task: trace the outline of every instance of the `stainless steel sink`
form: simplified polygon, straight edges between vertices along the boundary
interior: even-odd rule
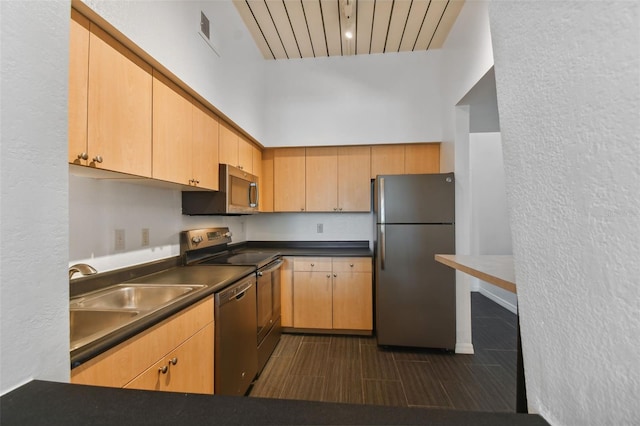
[[[145,310],[154,309],[164,305],[190,293],[196,289],[204,287],[203,285],[186,285],[120,284],[84,296],[71,301],[71,308],[96,309],[128,309]]]
[[[71,350],[79,348],[135,321],[181,300],[194,292],[204,289],[206,285],[178,284],[119,284],[79,296],[70,301],[70,332]]]
[[[70,310],[70,337],[72,350],[101,337],[107,334],[111,331],[119,328],[133,321],[140,312],[131,310],[124,311],[86,310]]]

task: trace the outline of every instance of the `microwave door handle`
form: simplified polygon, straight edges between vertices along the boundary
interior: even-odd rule
[[[257,207],[258,205],[258,191],[257,182],[250,182],[249,187],[249,203],[250,207]],[[255,194],[255,202],[252,202],[253,196],[251,195]]]

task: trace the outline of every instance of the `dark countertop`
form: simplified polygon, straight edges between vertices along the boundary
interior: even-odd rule
[[[206,284],[206,289],[194,293],[169,306],[119,329],[84,346],[70,352],[71,367],[73,368],[160,322],[200,300],[229,285],[254,271],[255,267],[245,266],[232,266],[226,265],[217,267],[209,265],[197,266],[174,266],[180,261],[176,257],[140,266],[135,266],[75,280],[70,283],[70,293],[72,297],[114,284],[127,283],[172,284]],[[369,241],[252,241],[229,245],[233,250],[257,251],[279,253],[285,256],[359,257],[372,257],[372,252],[369,248]]]
[[[126,283],[166,284],[194,284],[207,285],[204,289],[196,292],[154,313],[139,319],[130,324],[116,330],[88,344],[74,350],[70,354],[71,368],[75,367],[105,351],[123,342],[150,327],[166,319],[200,300],[210,296],[215,292],[250,274],[255,271],[255,267],[245,266],[225,266],[221,267],[201,266],[190,266],[186,267],[177,267],[136,278]]]
[[[33,381],[0,397],[0,410],[2,426],[19,425],[118,425],[141,424],[168,425],[227,425],[250,424],[273,425],[409,425],[415,424],[444,426],[475,425],[498,426],[540,426],[548,424],[541,416],[529,414],[455,411],[419,408],[390,407],[289,400],[175,393],[97,387],[40,381]]]
[[[252,241],[240,243],[231,247],[246,250],[269,252],[277,252],[284,256],[311,256],[334,257],[372,257],[373,253],[369,246],[369,241]]]

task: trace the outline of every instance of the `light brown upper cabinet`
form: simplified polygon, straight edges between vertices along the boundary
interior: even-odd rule
[[[219,122],[217,117],[207,108],[195,101],[193,103],[193,152],[192,173],[197,187],[208,189],[219,190]]]
[[[281,148],[274,151],[274,183],[273,187],[274,195],[274,211],[279,212],[296,212],[305,211],[305,148]]]
[[[262,212],[273,212],[274,210],[274,149],[265,149],[262,153],[262,159],[261,172],[259,184],[259,210]]]
[[[392,174],[404,174],[404,160],[405,152],[404,145],[375,145],[371,147],[371,178],[374,179],[377,175]]]
[[[338,168],[337,147],[310,147],[306,149],[306,160],[305,164],[306,172],[305,186],[306,200],[306,211],[317,212],[338,211]]]
[[[220,164],[227,164],[241,169],[249,173],[254,174],[253,163],[253,153],[254,145],[243,137],[238,132],[225,122],[220,122],[219,157]]]
[[[430,143],[428,144],[409,144],[405,145],[405,174],[415,174],[438,173],[440,172],[440,143]]]
[[[153,178],[187,185],[191,185],[194,180],[192,169],[193,147],[193,108],[190,96],[168,79],[154,70],[153,82]]]
[[[147,177],[151,177],[152,146],[152,67],[122,45],[97,26],[91,23],[90,28],[88,76],[87,148],[85,152],[89,166]]]
[[[366,146],[352,146],[350,147],[320,147],[306,148],[306,211],[325,212],[370,211],[370,148]]]
[[[375,178],[377,175],[392,174],[415,174],[440,173],[440,143],[421,143],[419,144],[377,145],[371,146],[371,179]]]
[[[88,165],[87,140],[87,115],[88,77],[89,44],[90,32],[90,21],[73,9],[71,9],[70,44],[69,83],[68,118],[68,136],[69,140],[68,151],[68,163]]]
[[[222,164],[228,164],[236,167],[238,162],[238,136],[235,130],[226,123],[224,122],[220,122],[219,129],[219,162]]]
[[[370,163],[371,154],[369,146],[352,146],[348,147],[338,147],[338,211],[363,212],[368,212],[371,208]]]
[[[257,149],[254,145],[243,137],[244,136],[238,135],[238,154],[237,167],[246,172],[252,174],[257,175],[256,171],[253,166],[254,150]]]

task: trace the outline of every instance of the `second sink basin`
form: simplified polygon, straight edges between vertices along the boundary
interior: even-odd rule
[[[109,330],[118,328],[132,321],[139,313],[138,311],[82,310],[70,310],[70,339],[72,343],[72,350],[89,341],[102,336]]]
[[[132,309],[145,311],[158,308],[168,303],[188,294],[197,289],[204,287],[203,285],[190,285],[136,284],[122,284],[92,293],[71,301],[71,308],[94,309]]]

